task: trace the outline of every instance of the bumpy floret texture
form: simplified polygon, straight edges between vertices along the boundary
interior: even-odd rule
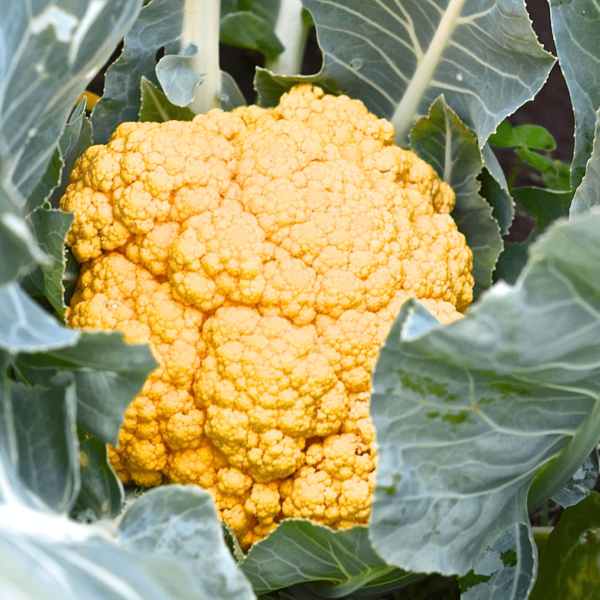
[[[375,432],[369,417],[370,379],[379,348],[403,302],[412,296],[421,300],[443,323],[458,318],[472,299],[471,253],[450,215],[455,194],[422,159],[393,145],[393,125],[369,113],[361,102],[325,94],[318,88],[302,84],[283,96],[277,108],[243,107],[230,112],[214,110],[189,122],[123,123],[107,145],[90,147],[76,164],[60,208],[77,213],[67,241],[83,268],[68,318],[72,327],[122,331],[130,342],[149,342],[160,363],[127,411],[117,448],[110,448],[111,460],[122,480],[148,486],[171,482],[198,484],[212,493],[221,515],[246,547],[265,535],[284,517],[304,517],[337,528],[368,521],[376,462]]]

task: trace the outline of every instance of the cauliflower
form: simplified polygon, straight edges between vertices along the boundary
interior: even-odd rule
[[[375,432],[369,416],[370,379],[379,348],[403,302],[418,297],[443,323],[457,319],[472,300],[472,255],[450,215],[455,194],[417,155],[393,145],[393,125],[370,114],[360,101],[326,95],[318,87],[299,85],[283,96],[277,108],[242,107],[227,113],[216,109],[187,122],[120,124],[107,145],[90,147],[76,164],[60,207],[76,215],[66,241],[83,267],[67,318],[71,327],[122,331],[131,343],[149,342],[160,364],[126,412],[117,448],[110,448],[110,458],[121,480],[149,487],[170,482],[200,485],[211,493],[221,515],[245,547],[268,534],[283,517],[304,517],[336,529],[368,521],[376,466]]]

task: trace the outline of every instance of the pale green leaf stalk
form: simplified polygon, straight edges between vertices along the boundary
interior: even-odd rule
[[[418,114],[418,107],[431,83],[434,73],[456,27],[459,22],[466,0],[451,0],[444,13],[438,28],[432,39],[429,47],[425,53],[421,52],[418,43],[416,33],[412,31],[418,63],[417,69],[391,119],[396,131],[395,140],[400,146],[407,137],[414,124],[415,118]]]
[[[219,61],[219,41],[221,5],[220,0],[186,0],[184,8],[184,22],[181,40],[182,47],[186,48],[193,44],[197,49],[197,53],[186,61],[189,67],[202,76],[201,84],[196,88],[194,99],[187,107],[197,114],[204,113],[213,108],[219,108],[221,104],[221,94],[222,76]]]
[[[275,27],[275,33],[284,46],[284,51],[272,60],[266,59],[265,68],[274,73],[284,75],[297,75],[301,73],[302,62],[309,28],[302,16],[303,7],[302,0],[281,0],[280,7]]]

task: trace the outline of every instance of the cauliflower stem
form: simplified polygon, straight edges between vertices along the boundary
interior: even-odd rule
[[[306,21],[303,17],[303,9],[302,0],[280,0],[279,11],[275,25],[275,33],[284,45],[284,51],[274,59],[267,59],[264,67],[276,74],[293,75],[301,73],[303,56],[309,31]]]
[[[193,101],[187,106],[195,113],[204,113],[211,109],[220,107],[221,103],[219,96],[221,91],[222,81],[219,58],[219,41],[221,4],[220,0],[184,0],[183,26],[181,43],[184,50],[193,45],[198,50],[195,54],[186,60],[187,65],[202,77],[201,84],[197,86]]]

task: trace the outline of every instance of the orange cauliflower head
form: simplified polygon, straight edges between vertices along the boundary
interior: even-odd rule
[[[71,327],[121,330],[132,343],[149,342],[160,364],[127,411],[117,447],[110,450],[111,461],[122,480],[150,487],[169,482],[198,484],[211,492],[221,514],[245,547],[264,536],[284,517],[304,517],[335,528],[368,522],[376,462],[375,432],[369,417],[370,379],[380,345],[405,299],[418,297],[443,323],[458,318],[472,300],[472,255],[449,213],[455,200],[452,190],[415,154],[393,145],[393,125],[370,114],[360,101],[326,95],[318,87],[299,85],[283,96],[277,108],[242,107],[227,113],[216,109],[189,122],[123,123],[107,145],[90,147],[76,164],[60,208],[77,213],[67,241],[83,268],[68,316]]]

